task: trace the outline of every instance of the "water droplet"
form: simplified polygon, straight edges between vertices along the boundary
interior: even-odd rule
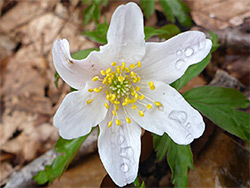
[[[120,135],[119,134],[117,141],[119,145],[123,144],[125,140],[124,136]]]
[[[193,55],[194,51],[191,47],[187,48],[185,51],[185,55],[188,57],[192,55]]]
[[[180,70],[183,66],[185,62],[185,61],[181,59],[179,60],[175,63],[175,68],[178,70]]]
[[[199,41],[198,45],[198,49],[201,50],[205,48],[205,39],[201,41]]]
[[[122,165],[121,163],[120,169],[121,167],[121,171],[126,172],[130,171],[129,170],[129,166],[125,163],[123,163]]]
[[[180,50],[179,50],[175,53],[179,56],[182,55],[182,51]]]
[[[120,156],[123,156],[131,158],[134,156],[134,152],[132,148],[133,147],[128,146],[130,147],[121,148],[121,152]]]

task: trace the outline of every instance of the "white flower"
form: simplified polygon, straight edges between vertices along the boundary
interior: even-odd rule
[[[117,8],[112,17],[107,36],[108,44],[101,47],[99,52],[95,51],[91,52],[87,58],[82,60],[75,60],[70,55],[69,44],[66,39],[55,41],[52,52],[55,68],[63,80],[69,85],[79,90],[67,95],[60,106],[54,117],[54,124],[59,130],[60,136],[66,139],[71,139],[86,135],[90,132],[91,128],[99,124],[100,130],[98,141],[98,149],[102,163],[110,176],[117,185],[123,186],[134,181],[138,172],[138,166],[141,148],[140,138],[141,134],[141,128],[159,135],[166,133],[177,143],[186,145],[202,135],[205,126],[201,115],[185,101],[183,97],[173,88],[169,84],[181,77],[190,65],[200,62],[209,53],[212,44],[210,40],[206,39],[203,33],[196,31],[188,31],[161,43],[145,42],[144,37],[143,16],[139,7],[134,3],[128,3]]]

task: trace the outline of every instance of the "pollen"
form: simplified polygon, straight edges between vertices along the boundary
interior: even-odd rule
[[[104,106],[108,109],[109,109],[109,105],[106,103],[104,103]]]
[[[144,112],[143,111],[139,111],[139,115],[142,117],[144,117]]]
[[[92,103],[97,96],[104,94],[106,95],[106,101],[103,102],[104,106],[112,111],[112,119],[108,123],[108,127],[111,127],[113,122],[120,127],[121,122],[118,116],[118,110],[122,110],[126,115],[126,123],[130,125],[131,120],[126,110],[128,107],[138,112],[140,117],[144,117],[145,111],[152,109],[153,105],[157,105],[155,106],[160,107],[163,105],[161,103],[152,99],[145,93],[143,95],[143,91],[145,87],[144,85],[147,84],[152,91],[156,88],[154,84],[151,80],[147,83],[141,81],[140,75],[136,73],[137,68],[141,68],[141,62],[137,61],[136,63],[130,64],[127,66],[125,62],[112,62],[110,66],[103,70],[100,70],[99,74],[93,77],[91,80],[95,82],[98,81],[99,86],[95,88],[89,88],[87,92],[93,92],[94,98],[86,100],[87,105],[88,104]],[[141,82],[140,85],[137,83]],[[120,109],[120,105],[122,106]]]
[[[156,102],[153,103],[158,107],[161,107],[163,105],[161,103],[156,101]]]
[[[115,122],[116,124],[116,125],[120,126],[121,125],[121,121],[118,119],[117,118]]]
[[[85,102],[88,104],[92,103],[94,99],[90,99]]]
[[[112,125],[112,121],[109,121],[108,126],[109,127],[113,126]]]
[[[98,78],[100,77],[96,76],[91,79],[94,81],[94,82],[100,79]]]
[[[131,123],[131,119],[128,117],[127,116],[126,121],[129,125]]]

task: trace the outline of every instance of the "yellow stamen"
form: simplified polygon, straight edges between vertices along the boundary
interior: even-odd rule
[[[91,88],[87,90],[89,91],[87,92],[93,92],[95,90]]]
[[[143,111],[139,111],[139,115],[142,117],[144,117],[144,112]]]
[[[111,62],[113,63],[110,65],[115,66],[118,64],[116,62]]]
[[[96,76],[91,79],[94,81],[96,81],[100,79],[98,78],[100,77]]]
[[[112,112],[115,117],[117,114],[117,113],[114,109]]]
[[[108,74],[113,70],[111,68],[107,68],[106,70],[106,74]]]
[[[122,65],[121,69],[124,71],[126,66],[125,62],[123,62]]]
[[[119,105],[120,103],[121,102],[117,100],[113,102],[116,104]]]
[[[104,105],[108,110],[109,106],[105,101]]]
[[[131,123],[131,119],[128,117],[127,116],[126,121],[129,125]]]
[[[121,122],[119,119],[116,119],[115,123],[119,126],[120,126]]]
[[[155,89],[154,83],[151,81],[150,80],[149,85],[150,89],[153,90]]]
[[[92,103],[94,99],[90,99],[85,102],[88,104]]]
[[[135,68],[135,64],[131,64],[129,67],[130,69],[134,69]]]
[[[109,127],[113,126],[112,125],[112,121],[109,121],[108,126]]]
[[[139,61],[138,60],[137,65],[138,68],[141,67],[141,62]]]
[[[136,105],[132,105],[131,107],[133,110],[137,109],[137,106]]]
[[[139,100],[139,96],[136,92],[135,97],[138,101]]]
[[[142,100],[146,97],[143,95],[142,95],[140,96],[140,100]]]
[[[152,104],[148,104],[147,107],[149,109],[153,108],[152,107]]]
[[[107,75],[106,74],[105,70],[102,70],[100,71],[103,76]]]
[[[120,110],[119,109],[119,104],[115,104],[116,111]]]
[[[97,93],[99,93],[101,90],[97,88],[94,88],[94,91]]]
[[[120,75],[118,78],[119,81],[122,82],[124,81],[124,77]]]
[[[140,87],[138,86],[134,89],[137,91],[141,90],[140,89]]]
[[[155,104],[155,105],[159,107],[161,107],[163,105],[159,102],[157,101],[153,103]]]
[[[121,66],[117,66],[117,68],[116,69],[118,74],[121,74]]]

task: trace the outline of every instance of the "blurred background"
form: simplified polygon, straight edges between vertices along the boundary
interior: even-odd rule
[[[99,47],[100,43],[91,40],[85,31],[94,31],[96,24],[89,15],[93,13],[85,11],[91,3],[79,0],[24,0],[20,1],[8,0],[0,0],[0,120],[0,184],[3,188],[12,178],[12,182],[21,184],[10,184],[19,187],[27,187],[33,181],[30,174],[34,175],[31,169],[40,169],[51,162],[55,157],[54,146],[59,137],[58,131],[53,125],[53,116],[65,95],[70,91],[69,87],[59,79],[57,88],[55,84],[55,69],[52,62],[51,51],[53,42],[58,38],[66,38],[70,42],[71,52],[74,53],[80,50]],[[200,30],[205,32],[212,31],[218,35],[220,47],[213,55],[212,60],[205,70],[186,85],[181,91],[186,91],[191,88],[208,84],[213,80],[218,85],[237,88],[250,100],[249,84],[250,78],[249,38],[250,26],[250,2],[246,0],[183,0],[190,10],[188,14],[192,22],[190,26],[184,26],[177,20],[175,24],[183,31],[188,29],[195,30]],[[206,120],[207,126],[205,134],[191,145],[194,155],[194,171],[189,171],[189,187],[250,187],[249,172],[249,149],[243,141],[215,126],[210,121]],[[96,146],[97,132],[93,131],[92,136],[87,139],[73,163],[60,179],[53,182],[49,187],[99,187],[106,174],[98,156]],[[171,173],[166,160],[157,161],[152,147],[144,150],[140,166],[140,175],[148,187],[166,187],[171,186]],[[171,23],[157,1],[152,16],[145,18],[145,25],[158,28]],[[117,7],[130,1],[117,1],[111,0],[107,5],[102,4],[98,7],[100,13],[99,23],[109,22],[112,14]],[[151,37],[149,41],[160,41],[159,37]],[[14,176],[20,169],[23,176]],[[151,139],[149,135],[145,140]],[[140,5],[140,1],[134,1]]]

